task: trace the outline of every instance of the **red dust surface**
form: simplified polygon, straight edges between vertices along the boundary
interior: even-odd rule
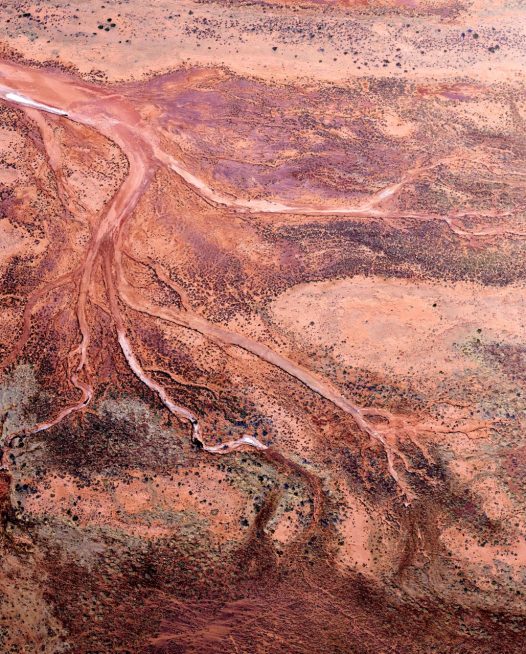
[[[524,291],[526,276],[524,51],[519,2],[499,9],[485,2],[216,2],[75,4],[57,0],[54,4],[21,2],[3,9],[0,69],[0,394],[2,435],[0,482],[0,651],[8,653],[141,654],[377,654],[515,654],[525,650],[526,452],[524,437],[526,366]]]

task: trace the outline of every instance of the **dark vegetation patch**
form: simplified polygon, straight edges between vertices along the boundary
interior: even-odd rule
[[[116,418],[106,411],[97,414],[87,413],[81,419],[75,418],[62,422],[43,435],[46,446],[47,458],[55,468],[73,476],[85,476],[100,475],[113,476],[128,468],[146,469],[160,472],[175,468],[183,460],[182,443],[183,435],[169,428],[151,427],[146,420],[137,423],[130,419]]]
[[[470,281],[493,286],[503,286],[526,278],[526,252],[521,241],[510,240],[482,249],[474,249],[450,231],[449,227],[437,219],[402,230],[390,229],[377,222],[365,225],[348,221],[342,221],[321,225],[312,224],[299,227],[281,227],[274,232],[274,237],[297,242],[305,253],[305,270],[298,281],[314,281],[363,274],[368,275],[372,274],[403,278],[425,278],[449,281]],[[323,253],[322,267],[316,270],[309,269],[309,253]],[[364,247],[371,252],[371,256],[364,256]]]

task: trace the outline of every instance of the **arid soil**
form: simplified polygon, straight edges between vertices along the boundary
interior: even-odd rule
[[[283,1],[79,2],[14,2],[0,9],[0,414],[2,429],[0,483],[0,652],[8,654],[518,654],[526,648],[526,313],[526,160],[525,12],[523,3],[438,0]]]

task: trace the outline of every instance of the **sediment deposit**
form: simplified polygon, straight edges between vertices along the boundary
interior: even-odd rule
[[[0,398],[2,426],[0,485],[0,651],[8,653],[160,653],[513,654],[524,651],[526,546],[524,408],[526,358],[524,304],[526,275],[524,30],[521,3],[449,2],[211,2],[95,3],[23,3],[1,10],[0,109]]]

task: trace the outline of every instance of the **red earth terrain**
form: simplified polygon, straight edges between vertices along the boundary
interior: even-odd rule
[[[0,413],[2,429],[0,483],[0,651],[11,654],[378,654],[519,654],[526,645],[526,441],[524,436],[526,379],[526,199],[526,101],[523,8],[520,3],[438,1],[321,2],[57,2],[16,2],[0,10]]]

